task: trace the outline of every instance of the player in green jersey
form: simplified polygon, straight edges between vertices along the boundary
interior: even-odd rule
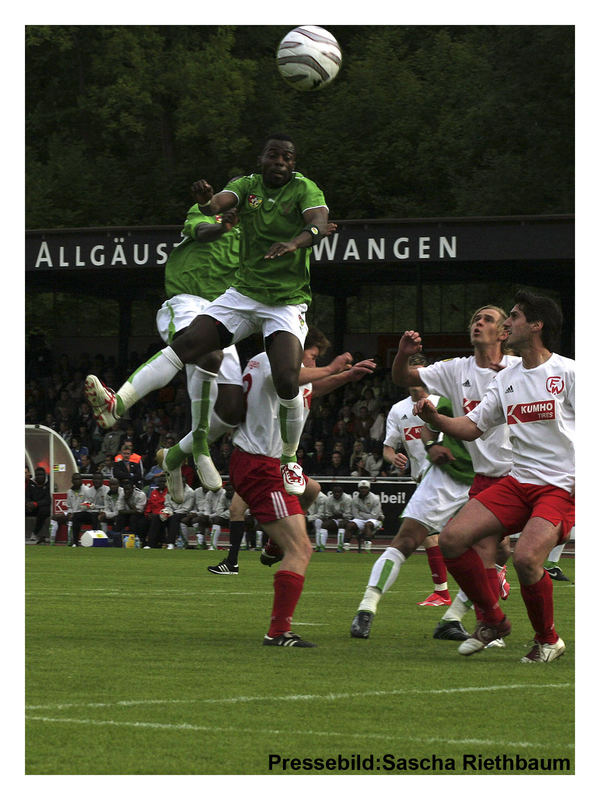
[[[230,286],[239,264],[239,231],[237,210],[233,209],[218,217],[205,215],[196,203],[188,211],[182,231],[182,240],[172,251],[165,266],[165,292],[167,299],[158,311],[156,319],[158,331],[165,343],[170,345],[207,306]],[[173,447],[157,451],[157,461],[166,474],[170,495],[178,502],[183,502],[184,488],[181,466],[186,456],[193,453],[193,434],[198,428],[205,403],[209,404],[209,443],[224,433],[233,431],[243,417],[243,396],[241,368],[237,350],[234,345],[202,356],[195,364],[186,364],[188,394],[191,400],[192,434]],[[211,461],[203,462],[200,458],[199,469],[203,475],[203,483],[207,488],[217,490],[222,484],[221,477]],[[193,196],[196,192],[195,182],[191,188]]]
[[[260,172],[232,181],[217,195],[206,181],[199,181],[199,207],[208,215],[222,214],[237,207],[240,215],[240,266],[233,285],[192,322],[184,333],[134,372],[116,394],[93,376],[86,377],[86,395],[100,424],[108,428],[140,398],[168,383],[184,365],[256,333],[262,333],[279,401],[279,416],[283,445],[281,468],[285,488],[289,493],[301,495],[307,482],[296,460],[296,451],[303,424],[303,403],[298,381],[306,329],[305,314],[310,300],[309,259],[312,246],[337,228],[328,221],[328,211],[322,191],[311,181],[295,171],[296,148],[288,134],[272,134],[267,140],[259,159]],[[208,448],[208,408],[204,408],[194,439],[194,456],[198,467],[211,461]],[[198,475],[203,482],[201,466]]]

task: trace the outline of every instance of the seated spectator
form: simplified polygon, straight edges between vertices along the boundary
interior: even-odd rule
[[[104,463],[102,465],[99,470],[103,476],[104,479],[109,479],[113,477],[113,471],[114,461],[113,457],[109,454],[107,454],[104,459]]]
[[[98,530],[99,524],[99,512],[104,511],[105,503],[105,498],[110,488],[104,485],[101,473],[95,472],[92,479],[92,486],[82,486],[85,498],[81,503],[81,510],[74,513],[72,519],[72,532],[74,541],[78,543],[82,524],[90,524],[94,530]]]
[[[306,460],[306,472],[310,475],[324,475],[326,467],[329,461],[323,440],[319,439],[314,442],[314,448],[313,452],[308,453]]]
[[[371,440],[375,440],[382,443],[384,441],[386,434],[386,422],[388,413],[391,406],[387,403],[378,408],[375,415],[374,420],[369,432],[369,437]]]
[[[70,448],[72,453],[74,457],[78,468],[81,469],[81,458],[82,452],[89,456],[89,450],[86,446],[82,446],[78,437],[73,436],[70,441]]]
[[[130,478],[125,478],[120,482],[124,494],[117,499],[117,514],[113,528],[113,544],[119,547],[122,543],[122,535],[127,529],[138,537],[143,546],[146,542],[147,525],[144,512],[148,499],[142,491],[134,486]]]
[[[369,412],[366,405],[362,404],[359,409],[359,413],[354,422],[354,426],[353,431],[356,438],[368,439],[370,435],[370,430],[374,422],[373,418]]]
[[[119,486],[119,482],[115,477],[110,477],[108,485],[108,490],[104,498],[104,508],[98,514],[98,522],[104,531],[110,535],[108,528],[109,524],[113,528],[118,512],[118,506],[119,500],[123,498],[124,494],[124,490]],[[119,533],[119,542],[118,546],[121,546],[121,536]]]
[[[116,456],[119,451],[122,433],[121,426],[123,421],[119,420],[113,428],[105,433],[103,437],[100,452],[101,457],[103,458],[107,455]]]
[[[351,474],[356,469],[356,465],[359,460],[364,460],[366,453],[363,441],[360,439],[356,439],[354,442],[351,454],[349,460],[349,473]]]
[[[384,469],[385,463],[383,459],[383,447],[381,442],[376,441],[372,441],[368,452],[365,458],[365,462],[364,464],[366,471],[370,477],[375,477],[387,474]]]
[[[152,422],[145,422],[144,431],[139,438],[139,452],[144,463],[144,467],[148,472],[155,463],[155,456],[158,449],[159,437]]]
[[[123,487],[123,481],[127,479],[131,480],[135,486],[139,486],[143,485],[143,477],[141,463],[141,457],[138,456],[136,461],[132,460],[132,447],[130,442],[124,442],[119,453],[115,458],[113,469],[113,473]]]
[[[81,474],[88,475],[93,475],[93,473],[97,471],[96,466],[92,460],[91,460],[89,455],[82,453],[80,458],[81,458],[80,470]]]
[[[181,522],[188,515],[194,504],[194,492],[187,484],[184,488],[184,499],[182,503],[177,503],[167,494],[162,508],[156,513],[150,514],[146,548],[159,548],[164,540],[169,550],[175,549],[175,543],[181,531]],[[187,535],[185,539],[187,546]]]
[[[355,463],[354,468],[351,473],[351,477],[361,478],[370,477],[365,465],[365,457],[361,456]]]
[[[213,462],[221,475],[225,475],[229,474],[229,462],[232,451],[232,446],[230,441],[225,437],[223,437],[217,451],[213,457]]]
[[[348,468],[344,464],[342,454],[335,450],[331,455],[330,463],[326,467],[324,475],[337,477],[342,476],[348,476]]]
[[[333,427],[332,434],[336,438],[351,437],[354,435],[354,430],[355,420],[349,405],[344,405],[339,411],[337,421]]]
[[[148,470],[144,476],[144,490],[148,494],[158,486],[158,479],[161,477],[166,477],[163,468],[155,463],[150,470]]]
[[[196,471],[189,463],[190,458],[186,457],[181,467],[182,475],[184,482],[188,485],[193,489],[195,489],[199,482]]]
[[[82,475],[78,472],[74,472],[71,478],[72,484],[70,488],[67,492],[65,511],[52,515],[51,523],[51,541],[55,540],[58,528],[61,523],[66,524],[67,528],[67,543],[73,547],[79,546],[79,541],[78,537],[73,536],[73,517],[77,513],[88,509],[81,504],[87,502],[86,493],[82,485]]]
[[[46,523],[50,517],[51,509],[51,497],[48,477],[45,469],[39,466],[35,470],[35,476],[33,481],[30,476],[28,468],[26,468],[25,507],[25,516],[34,517],[35,521],[32,536],[36,540],[36,544],[42,544],[46,539]]]
[[[58,422],[58,427],[57,431],[60,436],[68,443],[72,438],[71,422],[67,419],[60,419]]]
[[[205,537],[209,523],[209,520],[206,511],[206,491],[201,487],[194,489],[194,501],[191,510],[181,521],[188,529],[195,528],[197,537],[198,548],[206,549]]]

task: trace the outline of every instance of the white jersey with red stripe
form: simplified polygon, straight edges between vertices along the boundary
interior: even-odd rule
[[[554,353],[546,362],[532,369],[526,369],[519,363],[499,373],[479,405],[467,415],[484,433],[494,426],[507,423],[513,452],[513,465],[510,473],[518,482],[540,485],[550,484],[564,489],[571,494],[574,490],[575,408],[575,361]]]
[[[279,400],[273,383],[270,364],[266,353],[262,352],[248,361],[242,377],[246,406],[246,416],[233,435],[233,444],[246,452],[280,459],[283,445],[281,437],[278,417],[279,407]],[[304,422],[308,417],[312,395],[312,383],[302,384],[302,367],[300,373],[300,389],[304,403]]]
[[[410,396],[394,404],[391,408],[386,421],[386,436],[383,445],[392,447],[396,452],[401,443],[410,461],[411,477],[416,480],[420,478],[422,474],[430,465],[421,438],[423,424],[421,420],[413,414],[414,401]],[[439,395],[429,395],[428,399],[436,408],[439,400]]]
[[[454,416],[459,418],[472,411],[481,401],[488,388],[499,373],[489,368],[478,367],[474,356],[469,356],[440,361],[425,367],[419,368],[420,377],[429,391],[444,396],[450,400]],[[472,442],[463,442],[470,455],[475,473],[491,477],[500,477],[508,474],[512,465],[512,456],[507,426],[498,426],[487,436]],[[520,357],[504,355],[501,364],[506,368],[521,362]]]

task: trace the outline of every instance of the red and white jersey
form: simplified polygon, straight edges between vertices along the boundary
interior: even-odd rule
[[[278,417],[279,407],[279,400],[273,383],[270,364],[266,353],[262,352],[248,361],[242,377],[246,406],[246,416],[233,435],[233,444],[246,452],[280,459],[283,445],[281,437]],[[300,373],[300,389],[304,403],[304,422],[308,417],[312,395],[312,383],[302,384],[302,367]]]
[[[386,435],[384,445],[391,447],[396,451],[401,443],[410,461],[411,477],[417,480],[430,465],[421,438],[423,423],[419,418],[413,414],[414,401],[410,396],[394,404],[391,408],[386,421]],[[436,408],[439,400],[439,395],[429,395],[428,399]]]
[[[575,361],[554,353],[546,362],[533,369],[525,369],[521,363],[500,372],[479,405],[467,415],[483,432],[507,422],[513,453],[513,465],[510,473],[518,482],[540,485],[550,484],[564,489],[570,493],[574,491],[575,399]]]
[[[420,378],[429,390],[450,399],[454,416],[459,417],[466,415],[478,406],[490,385],[499,374],[503,374],[504,370],[498,373],[491,369],[478,367],[474,356],[439,361],[419,369]],[[464,443],[472,461],[475,473],[493,477],[508,475],[512,465],[512,456],[507,426],[498,426],[487,437]],[[507,368],[522,361],[520,357],[505,355],[500,363]]]

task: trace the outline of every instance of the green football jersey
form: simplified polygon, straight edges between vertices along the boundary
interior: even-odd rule
[[[265,186],[261,174],[252,174],[229,182],[224,190],[235,192],[239,200],[238,205],[241,232],[240,249],[240,267],[233,284],[238,291],[266,305],[273,306],[282,306],[290,304],[310,303],[311,297],[310,282],[310,258],[311,248],[301,248],[273,259],[264,258],[272,243],[288,241],[298,235],[306,225],[302,214],[307,209],[326,206],[324,195],[317,185],[297,172],[293,172],[291,180],[282,187],[274,189]]]
[[[475,476],[471,459],[463,441],[444,434],[441,444],[449,449],[456,460],[439,466],[440,468],[448,473],[452,478],[461,483],[471,485]],[[440,397],[437,407],[437,412],[449,417],[454,417],[451,403],[446,397]]]
[[[219,223],[219,217],[207,216],[201,212],[196,203],[189,209],[182,232],[183,239],[172,251],[167,260],[165,268],[165,290],[167,299],[179,294],[189,294],[201,297],[211,301],[227,290],[232,284],[239,265],[239,249],[240,231],[237,225],[216,240],[209,242],[200,242],[195,239],[194,232],[199,223],[215,224]]]

